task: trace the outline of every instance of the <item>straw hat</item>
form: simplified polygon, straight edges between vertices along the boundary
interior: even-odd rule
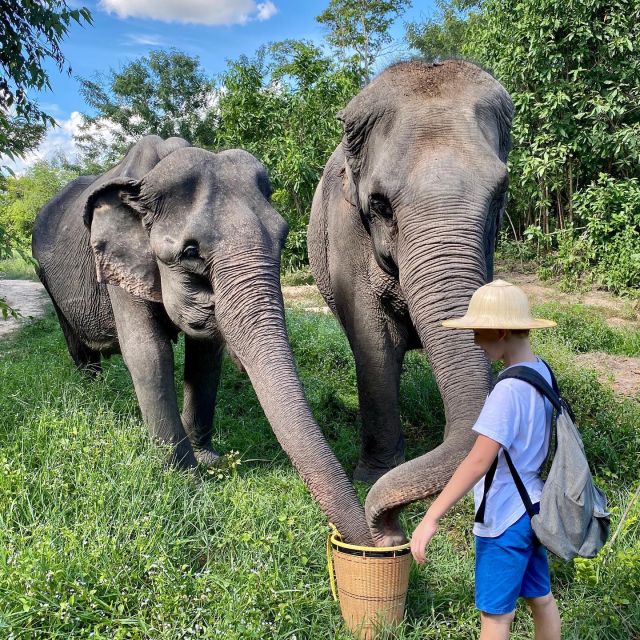
[[[550,320],[532,318],[527,297],[523,290],[512,284],[499,279],[481,287],[475,291],[471,298],[467,312],[462,318],[443,320],[442,325],[446,327],[464,329],[532,329],[554,327],[556,323]]]

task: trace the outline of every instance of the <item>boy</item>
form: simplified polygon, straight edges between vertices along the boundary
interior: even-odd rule
[[[539,502],[543,484],[539,472],[548,451],[552,411],[550,404],[530,385],[519,379],[505,379],[496,385],[489,395],[473,429],[479,435],[473,447],[429,509],[414,532],[410,548],[417,563],[424,563],[426,547],[437,530],[440,518],[473,487],[476,511],[481,503],[484,491],[484,476],[498,454],[499,458],[494,478],[487,496],[483,523],[475,523],[476,549],[476,605],[481,613],[481,640],[508,640],[518,597],[524,597],[532,610],[536,640],[560,640],[560,617],[551,590],[546,550],[535,539],[529,518],[501,450],[507,449],[535,507]],[[520,288],[501,280],[497,280],[478,289],[473,295],[464,317],[443,322],[446,327],[474,330],[474,340],[492,362],[503,360],[506,368],[518,364],[532,367],[551,384],[550,372],[544,363],[532,353],[529,337],[529,329],[555,326],[555,322],[531,318],[527,297]]]

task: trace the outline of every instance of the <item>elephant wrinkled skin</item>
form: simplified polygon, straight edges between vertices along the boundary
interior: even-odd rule
[[[183,139],[148,136],[136,144],[118,166],[99,177],[80,177],[65,188],[40,211],[34,227],[33,248],[40,277],[52,299],[72,357],[78,367],[94,374],[99,370],[101,356],[121,352],[133,381],[142,415],[154,439],[171,447],[173,461],[184,467],[214,463],[218,456],[211,444],[215,402],[224,344],[229,346],[245,368],[278,439],[327,515],[352,540],[370,540],[363,509],[353,488],[312,417],[297,376],[286,332],[279,276],[280,256],[288,225],[270,204],[270,186],[264,167],[249,153],[234,149],[215,154],[191,147]],[[185,333],[184,401],[180,416],[176,394],[172,345],[180,330]]]
[[[414,61],[391,65],[358,94],[338,116],[344,126],[344,138],[331,157],[315,193],[308,233],[310,264],[320,291],[344,328],[355,357],[362,424],[361,457],[353,477],[373,484],[364,509],[376,544],[393,543],[404,537],[396,518],[402,506],[440,491],[475,439],[471,429],[490,388],[490,365],[474,344],[471,332],[443,330],[441,320],[463,314],[473,291],[492,278],[495,237],[505,205],[508,180],[506,167],[513,107],[509,95],[492,76],[468,62],[457,60],[432,65]],[[444,442],[432,451],[405,464],[398,406],[399,380],[405,351],[422,347],[431,364],[444,401],[446,422]]]

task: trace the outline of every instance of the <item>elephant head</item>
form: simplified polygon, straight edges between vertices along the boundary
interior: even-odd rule
[[[371,540],[363,509],[352,486],[313,419],[298,378],[286,332],[283,302],[279,279],[280,255],[287,233],[287,223],[270,205],[270,184],[264,167],[251,154],[237,149],[216,153],[176,144],[176,148],[159,160],[155,166],[139,178],[127,177],[121,172],[103,177],[87,196],[84,211],[84,222],[89,228],[99,281],[120,287],[143,299],[162,303],[171,321],[193,339],[224,339],[245,367],[276,436],[323,510],[350,540]]]
[[[506,167],[513,107],[509,95],[492,76],[470,63],[461,60],[429,65],[419,62],[400,63],[387,69],[350,102],[339,116],[344,125],[343,149],[345,158],[343,196],[352,203],[370,240],[373,268],[402,298],[431,365],[444,402],[446,422],[444,443],[432,451],[387,473],[374,486],[367,497],[366,510],[374,539],[392,542],[395,518],[401,506],[430,495],[441,488],[473,443],[472,427],[490,388],[490,367],[482,352],[474,346],[471,332],[452,332],[440,326],[443,319],[463,314],[473,291],[492,278],[495,238],[505,204],[508,180]]]

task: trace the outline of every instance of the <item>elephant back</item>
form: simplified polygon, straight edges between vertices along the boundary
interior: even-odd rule
[[[144,137],[131,148],[121,162],[100,176],[77,201],[80,209],[77,214],[82,219],[85,206],[92,193],[119,178],[128,178],[134,180],[139,180],[152,170],[160,161],[178,149],[191,146],[185,139],[174,137],[164,140],[155,134]]]

